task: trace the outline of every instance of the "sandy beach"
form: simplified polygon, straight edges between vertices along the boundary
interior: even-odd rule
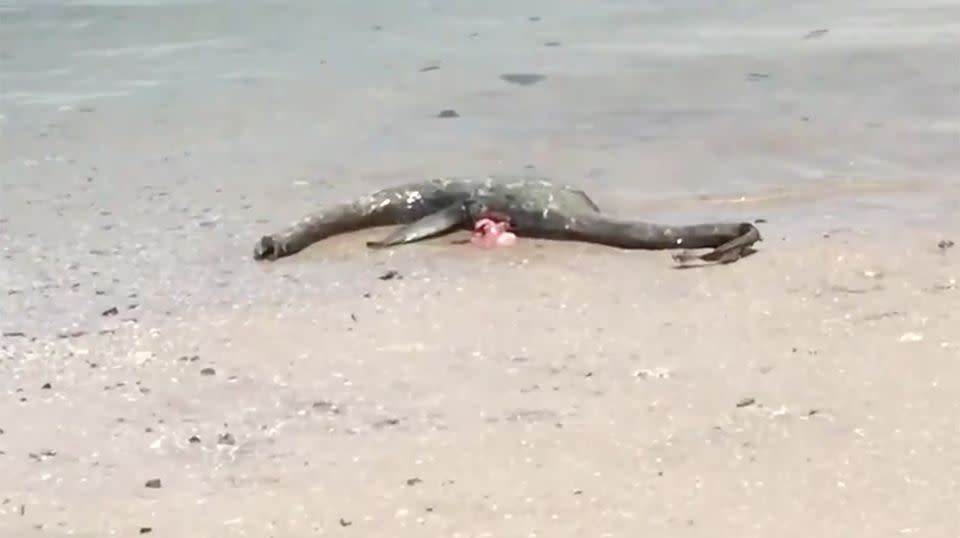
[[[741,2],[725,7],[701,1],[366,2],[14,1],[0,4],[0,155],[0,536],[229,536],[663,537],[956,536],[960,534],[960,339],[958,305],[960,198],[960,2]],[[756,220],[764,237],[757,254],[730,265],[679,270],[665,252],[624,251],[592,245],[528,240],[491,252],[452,242],[462,234],[380,252],[363,247],[380,229],[336,237],[274,264],[251,260],[254,241],[319,207],[407,180],[488,174],[535,174],[586,188],[605,211],[660,222]]]

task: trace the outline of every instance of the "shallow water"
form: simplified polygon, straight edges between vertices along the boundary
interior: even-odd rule
[[[4,330],[49,333],[97,321],[99,309],[122,303],[155,304],[154,312],[232,305],[267,298],[284,301],[304,287],[280,278],[263,290],[261,270],[248,261],[254,239],[326,202],[403,180],[432,176],[533,172],[585,186],[607,210],[672,220],[761,217],[776,220],[777,232],[869,222],[889,224],[933,221],[956,210],[960,131],[960,70],[954,69],[960,37],[960,2],[780,2],[743,2],[721,8],[702,2],[544,1],[530,2],[420,2],[381,0],[358,5],[354,2],[8,2],[1,7],[0,60],[0,212],[6,262],[0,276],[10,298],[0,310]],[[383,260],[349,248],[331,274],[331,264],[300,263],[283,266],[316,283],[338,281]],[[420,264],[424,256],[409,251],[396,256]],[[456,117],[438,118],[442,110],[456,110]]]

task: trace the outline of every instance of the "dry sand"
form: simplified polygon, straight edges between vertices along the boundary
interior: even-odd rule
[[[739,2],[723,9],[704,2],[382,2],[360,8],[349,2],[15,2],[0,7],[0,331],[0,536],[232,536],[663,537],[956,536],[960,534],[960,336],[958,248],[960,144],[960,5],[956,2]],[[367,252],[362,243],[382,230],[339,237],[271,265],[249,259],[255,239],[325,203],[415,177],[534,172],[583,186],[609,211],[665,222],[763,218],[761,252],[733,265],[677,271],[665,253],[631,252],[579,244],[524,241],[509,249],[482,251],[441,239],[388,251]]]

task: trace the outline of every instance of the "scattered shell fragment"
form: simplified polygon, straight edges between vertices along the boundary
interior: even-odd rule
[[[904,343],[920,342],[924,339],[922,334],[915,332],[906,332],[899,338],[899,342]]]

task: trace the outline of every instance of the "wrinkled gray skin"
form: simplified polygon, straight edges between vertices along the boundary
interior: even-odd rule
[[[254,259],[272,260],[294,254],[314,243],[331,236],[366,228],[391,225],[402,225],[382,240],[366,243],[370,248],[383,248],[417,241],[460,229],[473,229],[474,222],[487,215],[510,221],[510,231],[522,237],[590,242],[628,249],[684,249],[712,248],[707,254],[699,255],[684,251],[673,256],[680,263],[696,260],[728,263],[752,252],[751,245],[761,240],[758,230],[750,223],[720,223],[673,226],[618,219],[602,214],[598,206],[581,190],[540,179],[509,179],[488,177],[480,179],[436,179],[384,189],[362,198],[330,207],[308,216],[277,233],[262,237],[255,247]]]

